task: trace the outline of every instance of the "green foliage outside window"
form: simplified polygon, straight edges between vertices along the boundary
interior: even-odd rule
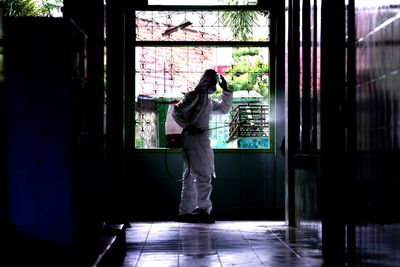
[[[221,16],[221,20],[223,24],[231,29],[232,35],[235,39],[239,39],[245,41],[249,40],[251,38],[253,26],[257,24],[258,15],[256,12],[243,10],[241,11],[236,11],[222,12]],[[239,0],[230,0],[227,2],[231,5],[238,5]]]
[[[4,16],[24,16],[47,17],[53,17],[54,12],[61,12],[61,8],[63,4],[63,0],[4,0],[3,4]]]
[[[228,84],[229,89],[234,92],[234,91],[245,90],[250,91],[254,90],[264,97],[268,96],[269,92],[269,82],[268,78],[269,66],[265,63],[261,53],[261,48],[255,47],[242,47],[238,48],[234,48],[232,57],[233,57],[234,64],[230,67],[225,69],[225,73],[229,75]],[[222,91],[219,87],[213,97],[214,98],[218,98]]]

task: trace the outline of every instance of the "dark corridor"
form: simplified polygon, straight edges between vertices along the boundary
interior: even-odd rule
[[[0,132],[0,224],[5,232],[6,256],[0,259],[0,266],[18,266],[35,263],[46,266],[107,266],[142,266],[149,264],[224,266],[246,263],[252,266],[400,266],[400,213],[398,209],[400,186],[399,166],[400,102],[400,3],[392,0],[374,2],[361,0],[337,1],[322,0],[244,1],[250,5],[192,6],[173,6],[151,5],[151,1],[90,1],[64,0],[61,17],[16,17],[7,15],[7,1],[1,2],[0,45],[0,123],[4,126]],[[196,46],[256,46],[268,51],[270,97],[270,148],[266,150],[214,150],[218,176],[213,194],[215,224],[187,224],[175,222],[181,184],[171,180],[166,170],[165,155],[174,176],[181,172],[180,150],[135,149],[135,91],[139,85],[134,73],[138,73],[136,47],[181,46],[178,41],[136,40],[135,11],[163,12],[172,11],[268,12],[268,38],[255,45],[249,41],[194,41]],[[278,247],[275,254],[262,253]],[[154,260],[164,256],[165,261]]]

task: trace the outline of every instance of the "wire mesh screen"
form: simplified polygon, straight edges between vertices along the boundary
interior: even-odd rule
[[[243,11],[136,11],[135,27],[136,41],[233,41],[270,41],[269,22],[269,11],[259,11],[245,10]]]

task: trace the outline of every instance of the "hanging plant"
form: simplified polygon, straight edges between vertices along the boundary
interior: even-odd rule
[[[253,28],[257,23],[258,17],[258,13],[253,11],[239,10],[241,11],[228,11],[222,12],[220,17],[221,21],[225,27],[229,27],[231,30],[234,39],[238,39],[244,41],[249,40],[252,36],[253,32]],[[237,5],[239,1],[235,0],[229,0],[229,5]]]

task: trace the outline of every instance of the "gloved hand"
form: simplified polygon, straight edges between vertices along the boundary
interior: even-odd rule
[[[220,77],[219,86],[224,90],[222,91],[231,92],[228,88],[227,85],[227,83],[225,79],[222,75],[218,76]]]

